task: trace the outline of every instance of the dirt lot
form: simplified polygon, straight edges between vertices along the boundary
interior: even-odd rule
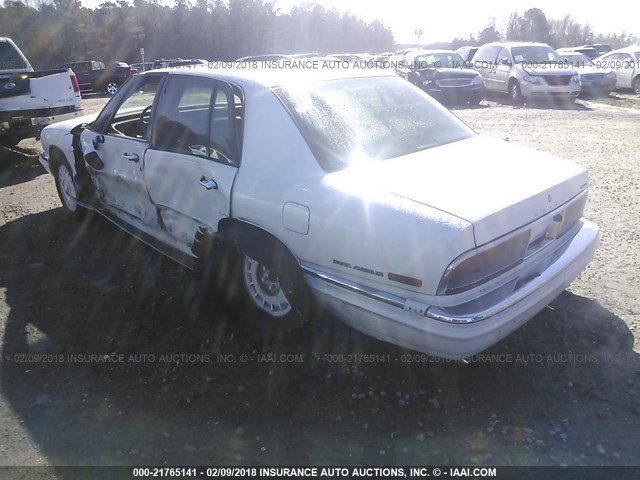
[[[495,356],[466,364],[422,361],[404,350],[355,333],[323,313],[300,333],[271,342],[261,351],[247,345],[246,312],[199,302],[188,274],[99,219],[82,225],[66,222],[52,180],[36,162],[37,142],[25,141],[16,150],[0,152],[0,324],[2,339],[0,418],[0,465],[134,464],[360,464],[637,465],[640,440],[640,299],[640,101],[625,93],[608,99],[584,101],[569,109],[515,108],[494,99],[478,108],[454,112],[479,132],[524,143],[575,161],[591,169],[592,183],[586,216],[601,226],[602,245],[590,266],[568,290],[528,324],[487,352]],[[389,362],[348,361],[354,353],[389,354]],[[85,99],[86,110],[100,108],[105,99]],[[90,357],[112,353],[111,363]]]

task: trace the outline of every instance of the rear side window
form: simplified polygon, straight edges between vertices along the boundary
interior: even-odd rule
[[[231,86],[211,79],[187,77],[172,77],[167,83],[157,108],[152,136],[151,147],[161,150],[207,158],[223,163],[236,166],[239,162],[238,127],[241,120],[238,115],[238,106]]]
[[[485,63],[493,64],[496,60],[498,54],[502,47],[497,45],[487,45],[480,47],[473,58],[473,62],[478,67],[478,63],[487,62]]]
[[[28,68],[27,64],[16,49],[8,42],[0,42],[0,70],[24,69]]]

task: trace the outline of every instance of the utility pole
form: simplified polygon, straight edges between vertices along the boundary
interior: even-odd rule
[[[420,40],[423,34],[424,33],[422,28],[417,28],[414,32],[417,38],[417,43],[418,49],[420,46]]]

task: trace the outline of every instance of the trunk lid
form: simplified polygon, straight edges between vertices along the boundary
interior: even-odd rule
[[[481,245],[512,231],[541,217],[568,201],[588,187],[588,171],[576,164],[524,146],[486,137],[477,136],[465,140],[362,167],[352,167],[340,173],[353,176],[353,182],[364,182],[371,187],[432,207],[456,216],[473,224],[476,244]]]

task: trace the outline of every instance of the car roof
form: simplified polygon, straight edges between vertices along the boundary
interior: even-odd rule
[[[457,53],[457,52],[453,50],[443,49],[422,49],[409,53],[413,53],[415,55],[425,54],[444,53]]]
[[[610,51],[611,52],[606,52],[605,55],[607,55],[613,53],[623,53],[636,52],[640,51],[640,45],[632,45],[626,47]]]
[[[539,42],[491,42],[482,46],[488,46],[486,45],[495,46],[499,46],[508,48],[528,46],[549,46],[548,44]]]
[[[257,68],[244,68],[236,66],[232,68],[210,68],[206,65],[198,66],[158,69],[140,74],[145,75],[152,73],[167,73],[171,75],[185,75],[219,79],[237,84],[241,86],[247,86],[251,85],[269,88],[284,85],[353,78],[382,77],[386,76],[397,77],[394,73],[389,70],[374,68],[344,68],[340,66],[329,68],[312,69],[308,68],[271,68],[262,66]],[[305,60],[291,60],[290,63],[303,62]],[[232,62],[227,65],[234,65]]]

